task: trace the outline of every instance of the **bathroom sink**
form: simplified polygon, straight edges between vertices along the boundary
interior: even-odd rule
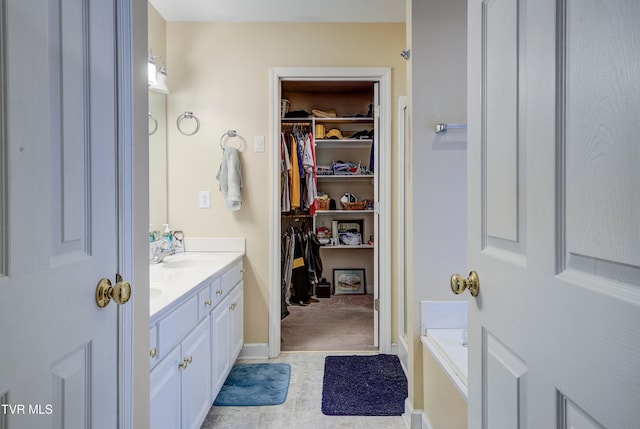
[[[214,255],[190,254],[186,253],[167,256],[158,266],[169,269],[174,269],[189,268],[209,265],[215,262],[218,258]]]
[[[202,261],[191,259],[182,259],[174,260],[166,259],[161,263],[162,267],[172,269],[184,268],[188,268],[196,266],[202,264]]]

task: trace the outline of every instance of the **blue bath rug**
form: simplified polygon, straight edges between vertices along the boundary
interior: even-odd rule
[[[322,412],[326,415],[359,416],[394,416],[401,415],[404,411],[404,402],[408,395],[407,379],[397,356],[380,354],[368,356],[326,356],[325,361],[322,400]]]
[[[214,402],[215,406],[257,406],[278,405],[284,403],[288,392],[291,368],[289,364],[278,363],[274,364],[261,363],[263,364],[240,364],[234,365]]]

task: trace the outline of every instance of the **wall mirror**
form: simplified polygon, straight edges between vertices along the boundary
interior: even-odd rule
[[[149,207],[150,217],[149,222],[153,229],[157,231],[162,231],[162,224],[168,223],[167,182],[167,137],[166,114],[166,94],[160,93],[149,89],[149,198],[150,196]]]

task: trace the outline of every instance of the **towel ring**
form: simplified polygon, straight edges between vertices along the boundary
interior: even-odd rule
[[[149,136],[153,135],[157,130],[158,128],[158,122],[152,115],[150,111],[148,114],[148,116],[149,120],[153,121],[154,124],[153,127],[150,127]]]
[[[197,133],[199,129],[200,125],[200,122],[198,118],[191,112],[186,111],[178,117],[177,122],[176,124],[178,129],[183,135],[187,136],[191,136]],[[183,119],[194,119],[196,123],[196,127],[194,131],[190,133],[185,133],[181,128],[181,123]]]
[[[238,137],[240,140],[240,145],[237,150],[241,150],[244,148],[245,142],[244,138],[241,136],[237,134],[236,130],[229,130],[221,136],[220,141],[220,147],[221,147],[223,151],[226,147],[226,146],[223,142],[226,136],[230,138],[234,137]]]

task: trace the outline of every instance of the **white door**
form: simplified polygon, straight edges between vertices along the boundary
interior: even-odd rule
[[[3,333],[0,353],[0,428],[116,428],[118,399],[117,306],[113,302],[105,308],[98,308],[95,297],[97,284],[102,277],[115,282],[118,251],[116,176],[115,2],[106,0],[3,0],[0,39],[0,127],[0,324]]]
[[[469,268],[478,272],[481,288],[477,298],[469,297],[469,428],[640,428],[640,152],[640,3],[636,0],[520,0],[469,0],[468,4],[469,242]]]

